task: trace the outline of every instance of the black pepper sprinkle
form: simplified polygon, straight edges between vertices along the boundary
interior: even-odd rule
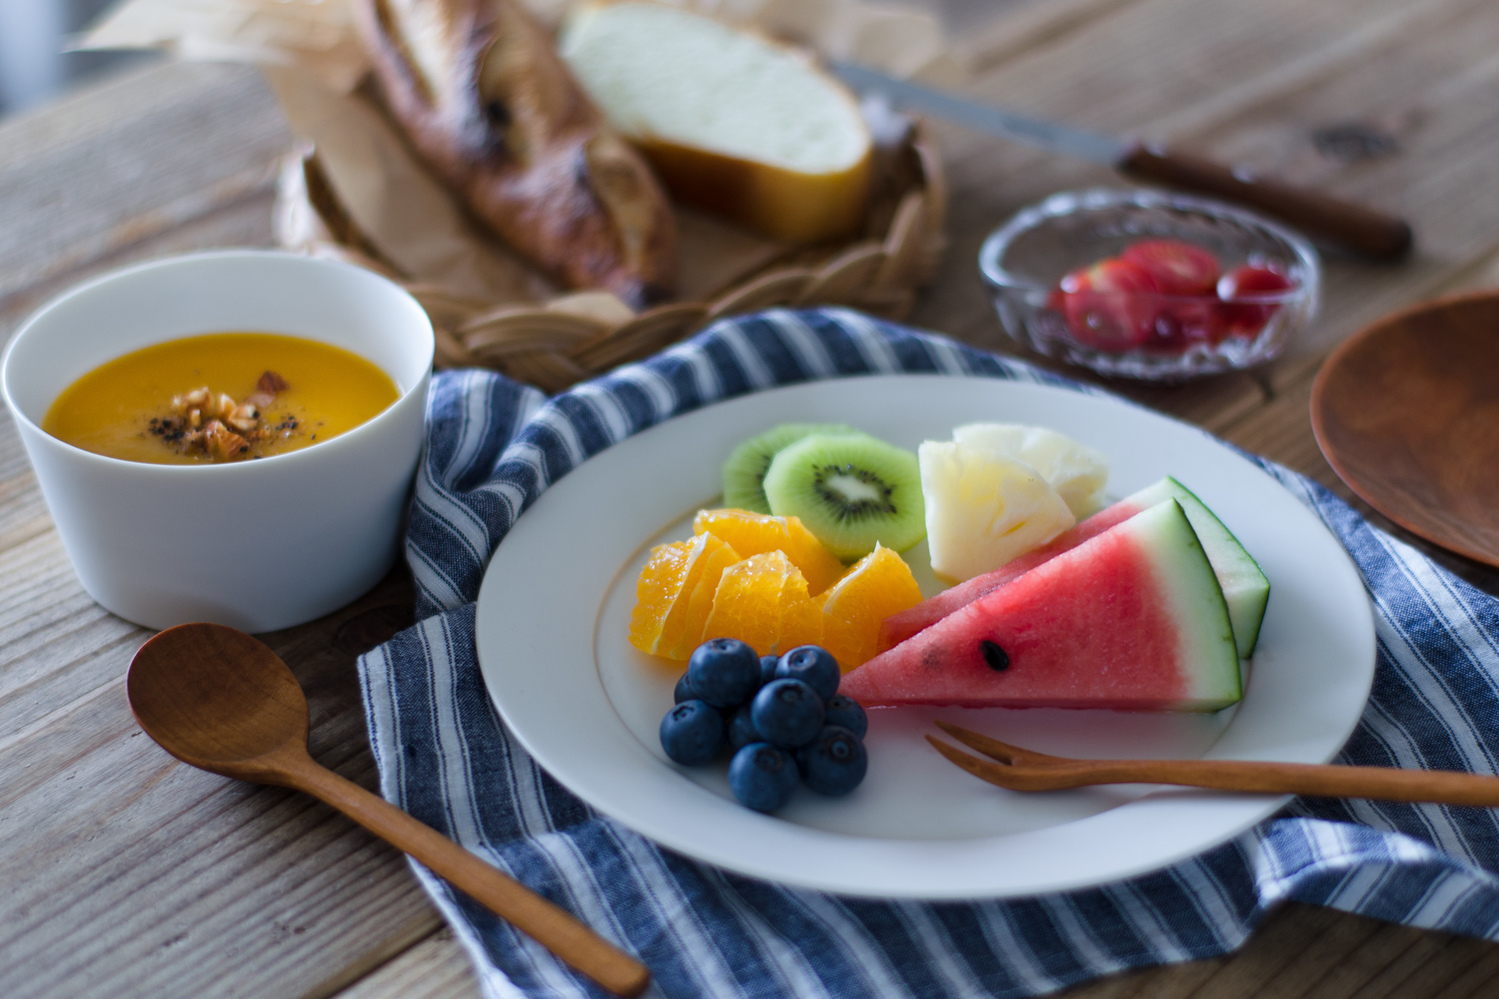
[[[1010,664],[1009,656],[999,644],[987,639],[980,642],[980,651],[987,665],[995,671],[1004,671],[1008,669]]]

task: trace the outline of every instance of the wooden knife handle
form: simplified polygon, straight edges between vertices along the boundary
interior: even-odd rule
[[[1120,172],[1137,179],[1203,193],[1249,205],[1320,238],[1377,260],[1396,260],[1408,254],[1414,238],[1409,223],[1332,197],[1260,179],[1203,158],[1138,144],[1117,164]]]

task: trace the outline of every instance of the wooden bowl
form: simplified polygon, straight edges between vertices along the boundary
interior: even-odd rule
[[[1380,320],[1343,343],[1325,362],[1313,385],[1310,416],[1317,442],[1335,472],[1358,495],[1398,525],[1442,547],[1487,565],[1499,567],[1499,292],[1489,291],[1431,302]]]

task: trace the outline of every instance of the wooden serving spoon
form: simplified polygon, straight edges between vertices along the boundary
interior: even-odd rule
[[[1398,525],[1442,547],[1488,565],[1499,567],[1499,293],[1489,291],[1427,303],[1385,318],[1354,335],[1329,356],[1314,381],[1310,409],[1311,422],[1319,447],[1338,476],[1358,495]]]
[[[949,735],[991,759],[980,759],[928,735],[927,740],[952,763],[983,780],[1011,790],[1030,791],[1066,789],[1103,784],[1141,783],[1189,786],[1237,792],[1374,799],[1488,807],[1499,806],[1499,777],[1457,772],[1250,761],[1202,760],[1092,760],[1053,756],[1027,750],[940,720],[935,723]]]
[[[645,990],[650,980],[648,969],[567,913],[444,836],[374,794],[314,762],[307,749],[309,718],[306,699],[292,672],[273,651],[248,634],[220,625],[194,622],[165,630],[144,643],[130,665],[126,685],[129,704],[142,729],[169,753],[190,765],[229,777],[292,788],[313,795],[404,852],[536,940],[563,961],[614,994],[633,998]]]

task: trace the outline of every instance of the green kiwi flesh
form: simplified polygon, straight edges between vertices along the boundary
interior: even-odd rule
[[[724,506],[766,514],[772,513],[761,484],[775,454],[787,446],[812,434],[852,434],[858,431],[844,424],[803,423],[783,423],[739,444],[726,459],[722,469]]]
[[[812,434],[784,447],[773,457],[763,483],[771,512],[779,516],[794,515],[838,557],[848,562],[870,553],[878,543],[900,553],[923,540],[926,529],[917,455],[863,433],[839,435]]]

